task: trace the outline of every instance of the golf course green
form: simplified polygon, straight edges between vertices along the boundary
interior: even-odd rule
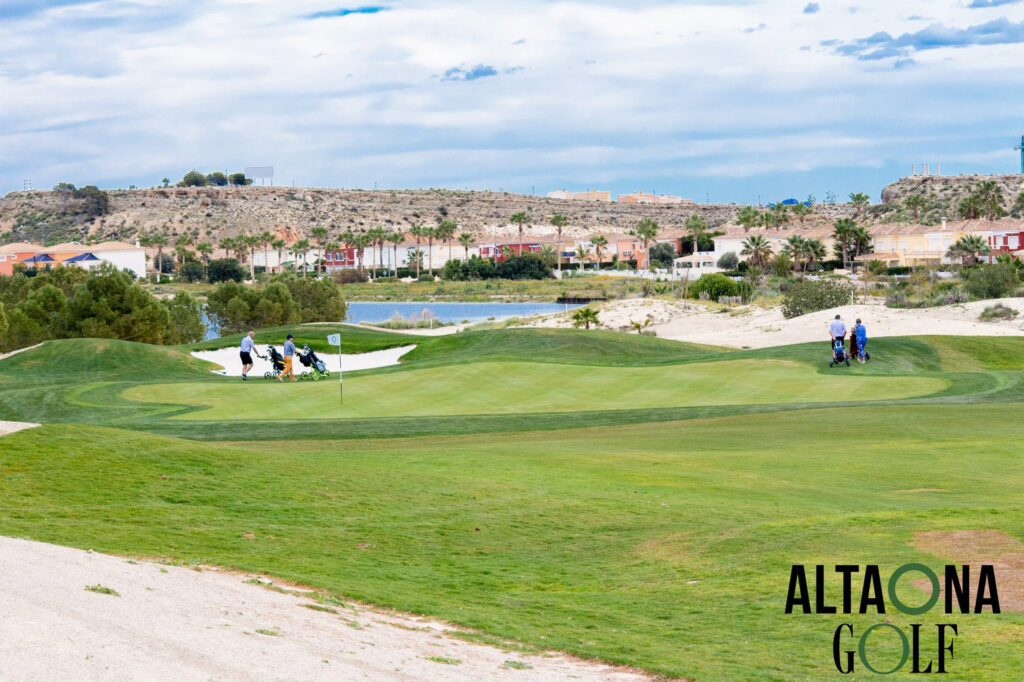
[[[1024,539],[1024,460],[1019,456],[1024,402],[1024,341],[1008,338],[873,338],[869,365],[830,368],[824,342],[742,352],[609,332],[518,329],[423,337],[398,366],[346,375],[344,406],[335,381],[288,383],[220,377],[188,350],[106,340],[55,340],[0,361],[0,419],[43,422],[44,426],[0,438],[0,533],[111,553],[217,564],[265,573],[375,604],[438,617],[474,630],[466,637],[517,642],[694,680],[839,679],[832,658],[832,632],[849,622],[858,634],[882,620],[908,631],[912,623],[930,623],[925,660],[935,657],[934,622],[958,623],[957,653],[944,678],[958,680],[1015,679],[1024,663],[1024,603],[1014,603],[1008,586],[1000,614],[784,614],[791,565],[878,564],[884,577],[905,563],[920,562],[940,574],[944,565],[982,562],[955,549],[925,551],[919,533],[994,529],[1013,539]],[[409,336],[358,329],[344,353],[407,345]],[[877,668],[898,662],[896,639],[879,635],[873,657]],[[908,604],[924,602],[926,592],[908,582],[900,589]],[[841,593],[842,576],[828,572],[825,585],[833,604]],[[316,328],[304,332],[325,351]]]

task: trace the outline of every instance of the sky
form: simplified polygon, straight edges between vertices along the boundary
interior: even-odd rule
[[[747,1],[398,1],[375,5],[326,1],[182,0],[0,0],[0,193],[67,182],[111,188],[154,185],[189,171],[240,170],[246,166],[275,166],[274,184],[323,187],[489,189],[542,194],[555,189],[658,192],[703,201],[749,203],[865,192],[877,201],[882,188],[927,162],[945,174],[1018,172],[1024,121],[1024,0]]]

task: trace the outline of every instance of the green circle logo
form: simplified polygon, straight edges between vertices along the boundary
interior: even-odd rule
[[[909,563],[900,567],[891,575],[888,585],[888,593],[889,601],[902,613],[910,615],[919,615],[928,612],[937,602],[939,595],[939,580],[935,573],[925,565],[918,563]],[[907,606],[898,599],[896,592],[896,586],[901,576],[910,571],[915,571],[923,574],[930,580],[932,588],[931,596],[924,604],[918,607]]]
[[[865,631],[861,637],[859,642],[858,649],[859,656],[864,666],[873,673],[881,675],[886,675],[894,673],[898,671],[904,666],[908,659],[910,646],[907,637],[900,628],[888,623],[880,623],[872,626]],[[902,644],[902,654],[899,663],[894,667],[887,671],[880,671],[873,667],[868,661],[866,654],[866,642],[871,632],[882,627],[886,627],[895,631],[900,637]]]

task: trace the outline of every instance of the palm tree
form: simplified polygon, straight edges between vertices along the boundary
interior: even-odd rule
[[[165,188],[169,186],[170,180],[169,178],[165,177],[163,178],[162,179],[162,184]]]
[[[357,266],[360,271],[364,271],[365,249],[370,243],[370,239],[366,233],[353,233],[350,238],[350,242],[349,242],[356,252],[357,262]]]
[[[264,263],[265,273],[268,277],[270,273],[269,258],[269,247],[274,240],[273,234],[268,231],[264,231],[259,234],[259,243],[262,247],[264,252]]]
[[[627,233],[640,239],[646,254],[648,251],[649,244],[656,239],[659,230],[659,226],[657,222],[650,218],[643,218],[637,224],[635,228],[627,231]],[[637,265],[638,269],[640,264],[638,259]],[[649,268],[649,256],[647,265]]]
[[[630,320],[630,325],[636,330],[638,334],[642,335],[643,329],[650,325],[652,320],[649,316],[643,323],[632,320]]]
[[[157,248],[157,261],[158,265],[156,269],[156,280],[159,284],[164,264],[162,254],[163,248],[169,245],[167,234],[161,231],[148,237],[149,246]]]
[[[801,203],[793,206],[792,207],[791,211],[797,218],[801,225],[803,225],[805,218],[814,212],[810,207]]]
[[[380,260],[381,269],[383,269],[383,261],[382,248],[386,238],[386,231],[381,227],[374,227],[366,233],[369,242],[373,247],[377,258],[371,264],[372,277],[376,280],[377,265],[377,261]]]
[[[750,266],[765,267],[771,258],[773,252],[770,244],[767,239],[760,235],[753,235],[742,241],[742,246],[741,255],[746,257],[746,261]]]
[[[449,256],[448,260],[452,260],[452,239],[456,233],[458,228],[457,223],[453,220],[448,219],[440,222],[435,229],[435,234],[439,241],[447,242],[449,250]]]
[[[849,196],[851,202],[855,208],[855,214],[854,219],[859,218],[862,212],[863,208],[870,204],[870,196],[861,192],[851,193]]]
[[[329,240],[324,243],[324,249],[328,252],[336,252],[340,247],[340,242],[333,240]],[[326,263],[326,255],[324,255],[324,268],[326,272],[327,268]]]
[[[423,225],[413,224],[409,230],[409,234],[412,235],[415,240],[417,252],[421,253],[420,247],[422,238],[425,237],[426,229]],[[416,264],[416,275],[418,280],[420,275],[421,263],[422,258],[418,258]]]
[[[318,262],[318,273],[322,273],[323,269],[324,253],[328,232],[326,228],[321,226],[315,226],[310,229],[310,234],[313,240],[318,244],[320,251]]]
[[[595,270],[600,270],[602,259],[602,251],[607,247],[608,243],[607,239],[602,235],[597,235],[591,239],[591,243],[593,244],[596,256]]]
[[[857,226],[851,234],[851,243],[853,247],[854,257],[858,257],[871,251],[873,247],[872,243],[873,241],[871,234],[864,226]]]
[[[262,244],[262,238],[258,235],[242,237],[249,253],[250,272],[251,276],[250,279],[255,283],[255,271],[254,256],[256,251]]]
[[[424,227],[424,236],[426,237],[428,244],[428,274],[433,277],[432,265],[433,261],[432,256],[432,248],[434,239],[437,238],[437,233],[436,228],[428,228]]]
[[[977,263],[979,259],[979,255],[986,255],[991,253],[991,249],[984,238],[978,235],[965,235],[952,245],[947,252],[947,257],[952,259],[957,258],[961,258],[964,266]]]
[[[464,232],[460,234],[459,239],[460,245],[463,246],[465,253],[464,262],[468,262],[468,249],[475,244],[475,237],[470,233]]]
[[[577,328],[582,326],[589,331],[591,324],[597,325],[599,322],[597,312],[589,307],[576,309],[572,316],[573,322],[573,326]]]
[[[827,256],[827,251],[822,241],[818,239],[809,239],[805,241],[804,252],[807,268],[815,261],[823,261]]]
[[[921,195],[910,195],[904,202],[905,207],[913,212],[914,220],[915,224],[919,219],[920,211],[927,207],[927,202]]]
[[[209,261],[214,249],[211,243],[207,241],[198,243],[196,247],[197,252],[201,254],[206,274],[208,277],[208,271]]]
[[[398,259],[398,248],[405,240],[405,235],[400,231],[392,231],[388,233],[387,240],[392,244],[394,259],[392,265],[392,272],[393,276],[397,277]]]
[[[999,218],[1005,213],[1002,205],[1004,200],[1002,190],[998,183],[992,180],[988,180],[981,183],[976,192],[980,199],[981,204],[986,214],[987,220],[991,221],[994,217]]]
[[[701,216],[695,214],[686,219],[685,226],[686,230],[689,231],[693,239],[693,250],[692,252],[695,256],[699,251],[698,238],[707,232],[708,226],[706,222]]]
[[[302,277],[305,278],[307,268],[306,259],[306,255],[311,246],[309,239],[301,239],[292,246],[294,252],[296,250],[302,260]]]
[[[281,238],[277,238],[270,241],[270,246],[276,250],[278,258],[278,271],[283,272],[282,254],[286,244],[285,240]]]
[[[189,251],[188,246],[192,245],[192,240],[190,236],[186,234],[181,234],[174,240],[176,265],[179,269]]]
[[[558,237],[558,243],[557,247],[558,251],[557,264],[558,271],[561,272],[561,254],[562,248],[561,244],[562,232],[569,222],[567,217],[560,214],[555,214],[549,221],[551,225],[555,227]]]
[[[843,263],[844,269],[847,268],[848,245],[853,234],[857,227],[853,220],[846,218],[840,218],[834,225],[833,237],[840,247],[840,257]]]
[[[524,225],[530,222],[530,218],[526,212],[518,212],[511,216],[510,222],[518,226],[519,242],[519,255],[521,256],[523,252],[523,235]]]
[[[771,266],[776,276],[781,277],[787,277],[791,275],[793,270],[793,262],[788,253],[783,252],[775,255],[772,259]]]
[[[585,269],[585,265],[586,261],[590,260],[591,256],[590,252],[588,247],[581,245],[576,249],[576,259],[580,262],[581,266],[580,268],[581,270]]]
[[[737,221],[743,228],[745,232],[761,223],[761,213],[755,207],[747,205],[743,207],[740,211],[737,217]]]
[[[799,235],[795,235],[787,239],[783,247],[783,253],[787,254],[792,260],[792,261],[800,266],[801,277],[803,277],[804,269],[802,261],[805,256],[806,244],[806,239]]]
[[[769,218],[769,224],[777,228],[781,227],[789,222],[789,206],[780,202],[770,209]]]

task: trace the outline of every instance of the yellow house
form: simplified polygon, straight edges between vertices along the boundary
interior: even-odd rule
[[[967,235],[978,235],[985,239],[998,227],[996,222],[975,220],[971,221],[954,221],[948,222],[944,220],[941,225],[931,226],[912,224],[887,223],[867,227],[873,238],[873,253],[865,254],[858,258],[859,262],[881,261],[889,265],[907,266],[936,265],[949,262],[946,253],[955,242]]]

